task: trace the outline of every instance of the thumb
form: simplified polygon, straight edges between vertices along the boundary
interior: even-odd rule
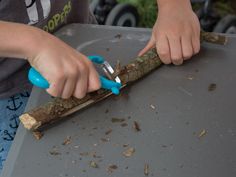
[[[153,34],[151,38],[145,47],[143,47],[145,48],[141,50],[138,55],[139,57],[145,54],[147,51],[155,46],[155,36],[154,38]]]

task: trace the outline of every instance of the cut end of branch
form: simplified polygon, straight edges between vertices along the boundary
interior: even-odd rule
[[[41,126],[41,122],[36,121],[36,119],[28,114],[29,113],[26,113],[24,114],[19,117],[22,123],[26,129],[30,130],[34,130]]]

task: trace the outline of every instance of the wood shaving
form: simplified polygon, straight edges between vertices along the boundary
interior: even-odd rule
[[[149,174],[149,166],[150,165],[146,164],[144,166],[144,175],[148,176]]]
[[[192,76],[188,76],[187,79],[189,80],[193,80],[195,78]]]
[[[88,156],[89,154],[89,152],[83,152],[79,154],[82,156]]]
[[[61,155],[61,153],[57,150],[59,149],[54,148],[50,151],[49,152],[50,154],[56,156],[57,155]]]
[[[153,110],[156,109],[154,105],[151,104],[150,106]]]
[[[109,142],[110,139],[108,138],[101,138],[101,141],[104,142]]]
[[[123,147],[128,147],[130,145],[128,144],[123,144]]]
[[[198,136],[200,138],[206,135],[207,131],[205,129],[201,130],[201,131]]]
[[[123,155],[126,157],[130,157],[134,154],[135,150],[135,149],[131,147],[129,148],[123,152]]]
[[[109,111],[109,109],[106,109],[105,111],[106,115]]]
[[[112,131],[112,129],[110,129],[106,131],[105,134],[105,135],[109,135]]]
[[[118,168],[118,166],[113,164],[114,165],[109,165],[107,169],[107,171],[111,173]]]
[[[133,126],[134,130],[138,132],[139,131],[141,131],[140,126],[137,121],[134,121]]]
[[[216,84],[215,83],[211,83],[208,87],[208,91],[214,91],[216,88]]]
[[[67,145],[71,143],[71,136],[67,136],[63,142],[62,145]]]
[[[124,122],[126,120],[123,118],[113,118],[111,119],[112,123],[117,123]]]
[[[90,167],[94,168],[98,168],[98,164],[96,162],[92,161],[90,161],[90,165],[89,163]]]
[[[36,139],[39,140],[43,137],[43,133],[39,131],[33,131],[33,134]]]
[[[122,122],[121,127],[125,127],[129,124],[126,123],[123,123]]]
[[[79,147],[79,145],[75,145],[74,148],[78,149]]]

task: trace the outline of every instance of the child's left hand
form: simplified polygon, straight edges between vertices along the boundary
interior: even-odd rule
[[[176,65],[182,64],[184,60],[190,59],[193,55],[198,53],[200,49],[200,26],[198,18],[192,10],[190,4],[178,4],[176,0],[176,2],[172,1],[172,3],[167,3],[162,6],[159,6],[158,18],[153,28],[152,36],[150,40],[146,46],[139,54],[140,57],[142,55],[146,52],[152,47],[156,46],[157,52],[159,56],[163,63],[168,64],[172,63]]]

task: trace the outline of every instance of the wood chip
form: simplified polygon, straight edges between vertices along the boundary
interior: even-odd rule
[[[154,111],[155,107],[155,106],[151,104],[150,106]]]
[[[101,141],[104,142],[109,142],[110,139],[108,138],[101,138]]]
[[[148,176],[149,174],[149,166],[150,165],[146,164],[144,166],[144,175]]]
[[[113,118],[111,119],[112,123],[117,123],[124,122],[126,120],[123,118]]]
[[[67,136],[63,142],[62,145],[67,145],[71,143],[71,136]]]
[[[83,152],[79,154],[82,156],[88,156],[89,154],[89,152]]]
[[[33,134],[36,139],[39,140],[43,137],[43,133],[39,131],[33,131]]]
[[[136,121],[134,121],[133,126],[134,130],[138,132],[139,131],[141,131],[139,123]]]
[[[105,134],[105,135],[109,135],[112,131],[112,129],[110,129],[106,131]]]
[[[188,76],[187,79],[189,80],[193,80],[195,78],[192,76]]]
[[[107,171],[111,173],[118,168],[118,166],[113,164],[114,165],[109,165],[107,169]]]
[[[123,123],[122,122],[121,127],[125,127],[129,124],[126,123]]]
[[[89,163],[90,167],[94,168],[98,168],[98,164],[96,162],[92,161],[90,161],[90,165]]]
[[[123,152],[123,155],[126,157],[130,157],[134,154],[135,150],[135,149],[131,147],[129,148]]]
[[[216,88],[216,84],[215,83],[211,83],[208,87],[208,91],[214,91]]]
[[[55,148],[52,149],[54,150],[49,151],[50,154],[56,156],[57,155],[61,155],[61,153]]]
[[[128,144],[123,144],[123,147],[128,147],[130,145]]]
[[[205,129],[201,130],[201,131],[198,136],[200,138],[206,135],[207,131]]]

